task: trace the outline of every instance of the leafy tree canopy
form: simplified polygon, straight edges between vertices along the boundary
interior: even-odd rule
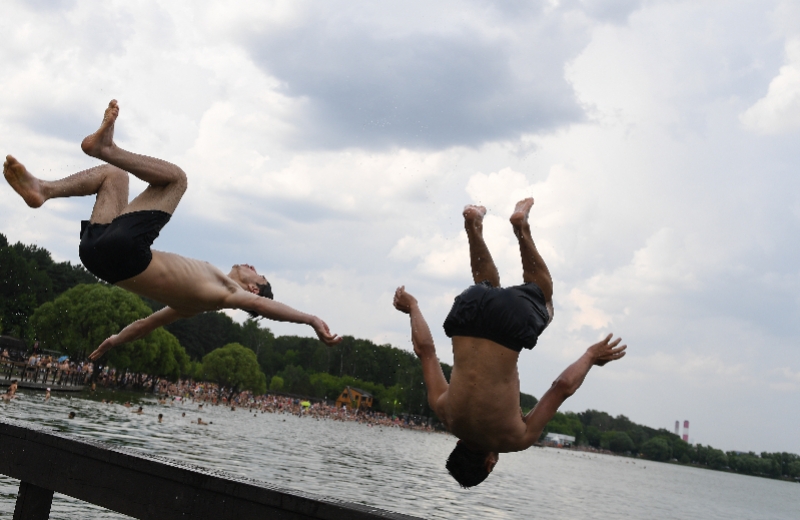
[[[4,235],[0,234],[0,331],[20,337],[27,335],[29,318],[36,308],[47,301],[51,301],[57,296],[78,283],[96,283],[97,279],[81,266],[74,266],[68,262],[57,263],[53,261],[49,252],[34,245],[27,246],[21,243],[10,245]]]
[[[657,437],[659,438],[654,438],[647,441],[641,446],[641,451],[645,458],[656,461],[668,461],[671,457],[672,453],[668,442],[663,438]]]
[[[184,375],[193,375],[189,357],[186,352],[175,337],[163,328],[159,328],[136,342],[123,345],[114,348],[106,355],[108,364],[119,369],[126,369],[138,373],[144,373],[174,380]]]
[[[36,272],[34,268],[9,245],[5,236],[0,235],[0,328],[7,334],[18,336],[24,336],[27,328],[28,318],[33,312],[37,305],[37,294],[50,289],[49,280],[41,273]]]
[[[221,312],[207,312],[185,319],[181,319],[164,327],[177,338],[192,360],[200,360],[207,354],[223,345],[234,343],[241,343],[242,339],[241,327],[228,316]],[[158,310],[164,306],[149,299],[148,302],[153,310]]]
[[[278,376],[273,376],[270,381],[269,390],[275,392],[281,392],[284,386],[284,382],[282,378]]]
[[[635,445],[632,439],[627,433],[614,431],[615,432],[607,432],[608,436],[607,440],[608,444],[608,449],[616,453],[630,452],[635,451]]]
[[[230,343],[207,354],[203,358],[204,375],[209,381],[214,381],[235,391],[249,390],[256,394],[263,394],[266,390],[266,377],[260,369],[254,352],[238,343]]]
[[[116,333],[129,324],[150,314],[150,310],[138,296],[117,287],[100,284],[81,284],[70,289],[55,299],[40,306],[30,318],[31,340],[39,340],[43,347],[63,352],[73,358],[80,359],[92,351],[109,336]],[[106,362],[113,367],[165,377],[177,378],[188,369],[188,356],[175,337],[163,329],[158,329],[147,336],[138,340],[112,349],[106,356]]]
[[[111,335],[116,333],[129,324],[150,314],[149,308],[135,295],[117,287],[98,284],[89,285],[80,284],[67,291],[52,302],[48,302],[39,307],[31,317],[31,340],[39,340],[45,348],[59,350],[77,358],[87,355]]]

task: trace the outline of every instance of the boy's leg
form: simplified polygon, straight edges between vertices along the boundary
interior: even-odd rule
[[[525,283],[536,283],[543,292],[548,307],[552,307],[553,284],[550,273],[544,261],[540,255],[533,241],[528,220],[529,213],[534,202],[532,198],[527,198],[517,203],[515,210],[510,219],[512,225],[519,242],[523,269],[523,279]]]
[[[126,207],[122,213],[144,210],[159,210],[173,214],[187,186],[186,174],[177,166],[162,160],[129,152],[118,147],[113,143],[114,125],[120,110],[116,100],[112,100],[105,111],[103,120],[98,130],[84,139],[81,145],[84,152],[132,174],[150,185]]]
[[[465,221],[465,227],[469,242],[471,266],[473,275],[473,280],[477,284],[487,280],[491,283],[493,287],[500,287],[499,273],[482,235],[482,222],[486,212],[486,208],[482,206],[469,205],[464,208],[463,214]]]
[[[90,221],[94,223],[109,223],[124,210],[128,203],[128,176],[126,172],[107,164],[88,169],[56,181],[47,181],[36,178],[20,163],[13,157],[8,155],[4,164],[4,176],[13,189],[21,196],[30,207],[37,208],[50,199],[56,198],[97,195]]]

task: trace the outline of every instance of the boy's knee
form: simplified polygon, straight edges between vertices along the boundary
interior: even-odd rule
[[[129,176],[127,172],[115,166],[107,165],[106,180],[112,182],[116,186],[128,187],[129,182]]]
[[[174,179],[171,180],[170,184],[173,186],[174,190],[178,192],[182,195],[186,190],[188,186],[188,181],[187,177],[185,173],[181,168],[176,166],[174,174]]]

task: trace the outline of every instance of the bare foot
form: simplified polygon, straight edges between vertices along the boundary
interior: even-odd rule
[[[463,215],[465,220],[465,227],[474,229],[480,233],[482,230],[482,221],[487,211],[484,206],[470,205],[466,205],[463,211]]]
[[[104,113],[103,120],[98,130],[84,139],[81,144],[81,148],[86,154],[96,158],[101,158],[109,150],[115,146],[113,141],[114,127],[115,122],[119,114],[119,107],[116,100],[111,100]]]
[[[510,220],[511,223],[516,229],[528,224],[528,219],[529,213],[534,203],[534,199],[529,197],[517,203],[513,214],[511,215]]]
[[[12,156],[8,155],[3,165],[3,172],[6,179],[9,184],[24,200],[29,207],[36,208],[40,207],[45,201],[41,188],[41,181],[28,172],[27,169]]]

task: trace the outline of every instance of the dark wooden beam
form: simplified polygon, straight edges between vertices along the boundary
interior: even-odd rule
[[[54,491],[140,519],[169,519],[226,520],[254,518],[284,520],[372,520],[377,519],[414,520],[410,516],[297,491],[284,489],[262,482],[94,441],[87,440],[28,423],[0,419],[0,473],[45,490]]]
[[[13,520],[47,520],[49,517],[54,491],[39,487],[26,482],[21,482],[19,488]]]

